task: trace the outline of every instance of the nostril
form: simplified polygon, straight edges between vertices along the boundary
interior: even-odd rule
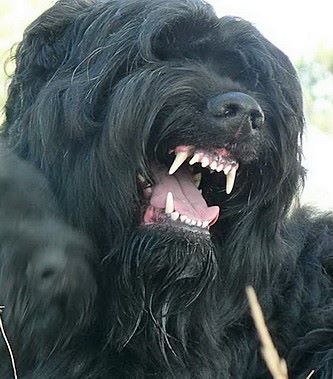
[[[256,129],[258,129],[262,127],[264,123],[264,117],[263,113],[258,110],[254,110],[250,112],[250,118],[251,128],[255,130]]]

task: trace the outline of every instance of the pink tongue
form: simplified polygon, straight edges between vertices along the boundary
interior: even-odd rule
[[[169,176],[167,169],[161,168],[154,168],[154,178],[156,183],[152,188],[152,196],[150,200],[151,205],[155,208],[164,209],[168,191],[173,193],[175,211],[194,220],[207,221],[212,225],[218,218],[220,210],[218,206],[214,206],[208,207],[206,202],[193,181],[190,172],[185,168],[180,167],[175,174]]]

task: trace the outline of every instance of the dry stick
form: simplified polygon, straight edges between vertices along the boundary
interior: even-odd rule
[[[265,322],[264,317],[255,292],[252,286],[246,287],[246,291],[250,306],[253,319],[262,344],[261,352],[268,368],[272,375],[274,379],[288,379],[288,375],[287,366],[285,360],[280,358],[276,349],[273,343]]]
[[[306,378],[306,379],[310,379],[313,375],[315,372],[315,370],[312,370]]]
[[[11,362],[13,370],[14,379],[18,379],[17,373],[14,356],[9,342],[5,332],[1,316],[2,311],[4,307],[5,306],[0,306],[0,329],[4,340],[8,349],[11,360]]]

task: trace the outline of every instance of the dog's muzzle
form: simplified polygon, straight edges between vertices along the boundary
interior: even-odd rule
[[[179,145],[169,151],[169,154],[173,154],[174,158],[169,167],[156,163],[152,164],[151,168],[154,184],[150,184],[143,176],[139,175],[139,180],[146,204],[142,216],[143,225],[161,224],[193,231],[209,233],[209,228],[219,219],[220,207],[216,205],[208,206],[203,194],[200,184],[202,176],[211,173],[225,175],[225,195],[230,195],[233,190],[238,169],[240,164],[233,151],[238,142],[249,145],[256,139],[264,124],[264,114],[258,102],[250,95],[240,92],[226,92],[209,99],[207,103],[207,111],[216,131],[221,130],[224,140],[221,145],[217,142],[218,147],[204,148],[194,145]]]

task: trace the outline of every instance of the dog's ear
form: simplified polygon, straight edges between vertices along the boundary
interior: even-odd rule
[[[23,41],[19,44],[17,52],[16,62],[18,70],[26,70],[28,67],[34,70],[41,70],[41,72],[54,70],[61,62],[66,54],[65,37],[66,32],[70,32],[69,30],[74,21],[83,9],[88,6],[88,2],[83,0],[60,0],[52,7],[46,11],[31,24],[25,31]]]
[[[146,20],[146,25],[142,25],[144,39],[140,40],[141,51],[145,51],[149,45],[154,56],[162,60],[178,57],[182,59],[187,56],[195,55],[199,51],[206,48],[211,45],[211,41],[215,39],[219,21],[213,9],[210,5],[200,1],[184,2],[180,3],[177,1],[169,1],[167,8],[167,12],[162,3],[156,10],[151,12]],[[159,13],[156,18],[156,12]]]
[[[82,0],[60,0],[52,7],[46,11],[27,28],[24,34],[23,39],[16,48],[14,57],[16,66],[15,72],[9,90],[8,99],[6,107],[6,115],[7,123],[12,123],[16,118],[20,116],[22,110],[27,109],[33,102],[42,86],[50,79],[66,56],[68,49],[66,36],[71,32],[72,25],[78,14],[89,5],[88,1]]]

